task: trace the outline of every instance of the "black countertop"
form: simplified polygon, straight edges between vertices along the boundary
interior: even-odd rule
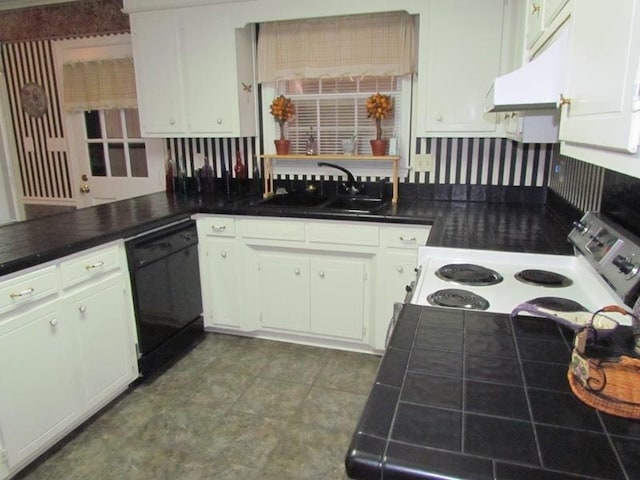
[[[452,202],[401,198],[398,205],[392,205],[376,214],[352,214],[312,209],[275,207],[256,204],[260,197],[249,195],[231,197],[213,194],[189,195],[162,192],[131,199],[7,225],[0,227],[0,276],[14,272],[120,238],[128,238],[165,224],[185,218],[195,213],[206,213],[309,218],[320,219],[426,224],[432,226],[428,244],[438,246],[562,254],[571,254],[572,250],[566,239],[571,226],[545,205],[517,203]]]
[[[640,478],[640,422],[619,418],[599,412],[581,403],[571,392],[566,378],[573,334],[551,321],[530,317],[511,318],[507,315],[405,305],[379,369],[376,380],[347,454],[346,465],[350,478],[372,480],[423,479],[526,480],[593,479],[630,480]]]

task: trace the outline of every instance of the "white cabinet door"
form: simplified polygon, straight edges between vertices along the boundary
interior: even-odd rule
[[[98,282],[70,296],[67,301],[69,310],[66,320],[74,323],[76,357],[74,361],[77,370],[82,372],[80,382],[83,388],[83,400],[86,411],[93,410],[118,393],[136,377],[137,371],[130,326],[133,320],[127,307],[124,275],[119,275]]]
[[[213,132],[231,134],[233,130],[232,108],[235,86],[230,80],[234,73],[229,71],[234,61],[234,44],[230,44],[233,38],[233,30],[223,18],[215,17],[211,8],[190,8],[184,11],[182,29],[183,44],[182,53],[184,60],[186,90],[185,97],[189,131],[194,134],[213,133]]]
[[[526,44],[528,48],[531,48],[536,41],[540,38],[544,30],[543,5],[543,0],[527,0],[527,15]]]
[[[500,73],[504,0],[449,0],[430,2],[426,21],[420,35],[421,40],[419,65],[418,134],[436,135],[443,134],[460,136],[496,132],[496,117],[494,113],[484,114],[484,102],[487,92],[493,81]]]
[[[186,128],[183,96],[181,34],[180,16],[173,12],[149,12],[142,14],[134,14],[130,16],[139,113],[141,128],[144,136],[161,136],[167,134],[184,133]]]
[[[72,375],[72,336],[73,324],[69,319],[59,316],[57,302],[3,321],[0,326],[0,421],[7,458],[10,469],[51,443],[73,424],[78,414],[78,406],[76,400],[75,380]]]
[[[259,288],[261,323],[263,327],[284,329],[309,332],[309,261],[304,254],[294,254],[274,252],[260,252],[259,257]]]
[[[366,261],[362,260],[342,258],[312,257],[310,263],[310,315],[311,319],[310,328],[312,333],[342,337],[361,341],[364,337],[365,306],[368,298],[366,291],[367,268]]]
[[[237,281],[241,274],[239,269],[240,263],[235,239],[202,238],[201,242],[203,254],[201,262],[202,274],[202,291],[205,326],[221,326],[237,328],[242,327],[240,305],[240,287]]]
[[[640,6],[637,0],[618,0],[613,8],[608,2],[594,1],[575,1],[573,7],[566,88],[564,94],[572,103],[563,107],[563,115],[560,126],[560,140],[573,143],[590,145],[635,153],[638,149],[640,134],[640,101],[638,65],[640,57]]]

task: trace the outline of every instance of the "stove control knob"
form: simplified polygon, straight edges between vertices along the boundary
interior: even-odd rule
[[[576,229],[579,234],[584,235],[589,229],[589,225],[581,222],[582,221],[574,221],[572,226]]]
[[[621,273],[627,276],[627,278],[631,278],[637,274],[640,270],[640,265],[634,263],[627,257],[621,255],[617,255],[613,260],[613,264],[617,267]]]

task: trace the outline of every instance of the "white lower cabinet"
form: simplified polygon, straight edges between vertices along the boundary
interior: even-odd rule
[[[97,248],[50,263],[0,281],[0,295],[21,299],[13,305],[6,304],[5,313],[0,318],[0,479],[10,477],[127,388],[138,375],[134,318],[123,243]],[[51,292],[39,297],[38,291]]]
[[[0,426],[4,443],[5,457],[10,471],[27,459],[39,453],[44,447],[53,443],[61,433],[70,428],[77,419],[79,406],[73,373],[74,360],[72,350],[74,324],[61,314],[59,302],[53,302],[41,307],[5,320],[0,323],[0,399]]]
[[[287,339],[331,346],[378,351],[385,348],[385,338],[394,303],[404,301],[405,286],[414,280],[418,246],[426,244],[430,226],[258,217],[197,215],[201,252],[202,291],[206,326],[211,329]]]

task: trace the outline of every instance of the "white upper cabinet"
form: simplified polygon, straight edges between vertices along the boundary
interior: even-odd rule
[[[220,14],[219,5],[179,9],[142,12],[130,15],[141,125],[144,135],[150,137],[176,136],[217,137],[251,136],[256,134],[256,90],[254,70],[255,46],[254,29],[252,25],[237,29]]]
[[[429,2],[425,19],[421,21],[419,54],[417,136],[486,136],[496,133],[496,114],[484,112],[484,101],[488,88],[500,73],[504,8],[504,0],[449,0]]]
[[[526,36],[526,45],[530,52],[535,52],[540,45],[545,41],[549,33],[552,33],[567,18],[567,14],[559,15],[563,8],[568,2],[568,0],[527,0],[527,16],[526,21],[527,25]]]
[[[560,139],[570,143],[594,146],[633,153],[637,152],[640,135],[640,82],[638,70],[640,55],[640,6],[638,0],[617,0],[614,9],[609,2],[579,0],[574,2],[572,17],[566,87],[564,95],[571,103],[564,105],[560,128]]]

